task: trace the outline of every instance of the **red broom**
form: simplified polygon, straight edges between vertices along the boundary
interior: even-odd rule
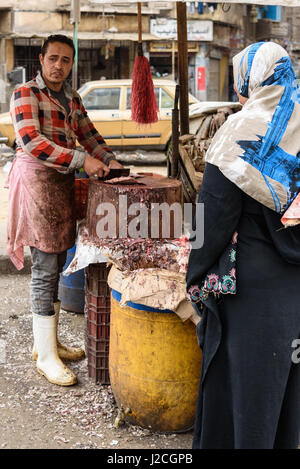
[[[132,78],[132,93],[131,116],[132,120],[140,124],[148,124],[158,122],[157,112],[158,114],[158,107],[153,85],[152,76],[148,59],[143,56],[142,39],[142,26],[141,3],[138,1],[138,55],[135,60]]]

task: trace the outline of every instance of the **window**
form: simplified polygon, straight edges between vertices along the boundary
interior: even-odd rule
[[[159,110],[160,108],[160,88],[155,87],[154,89],[157,102],[158,108]]]
[[[95,88],[88,93],[83,99],[83,103],[87,111],[88,110],[112,110],[119,109],[120,97],[120,88]]]
[[[131,109],[131,98],[132,90],[131,88],[127,88],[126,103],[126,109]]]
[[[161,89],[161,99],[160,97],[161,106],[159,107],[164,108],[173,108],[174,106],[174,100],[165,90]]]
[[[126,105],[126,109],[131,109],[131,104],[132,88],[127,88]],[[155,93],[158,105],[159,108],[159,88],[155,88]]]
[[[126,109],[131,109],[131,100],[132,90],[131,88],[127,88],[126,106]],[[159,88],[155,87],[154,89],[158,106],[160,109],[160,98],[159,100],[160,91],[164,91]],[[166,95],[168,94],[166,93],[165,93]]]

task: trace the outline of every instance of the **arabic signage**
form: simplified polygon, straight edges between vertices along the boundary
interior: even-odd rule
[[[187,23],[187,36],[189,41],[213,41],[213,21],[189,20]],[[177,40],[177,23],[176,19],[158,18],[156,19],[150,19],[150,33],[153,35],[162,39],[170,39]]]
[[[173,41],[165,42],[156,41],[150,43],[150,47],[149,51],[152,52],[166,52],[171,53],[174,49],[174,52],[178,52],[178,46],[177,42]],[[199,47],[197,42],[188,42],[188,52],[197,52],[199,51]]]

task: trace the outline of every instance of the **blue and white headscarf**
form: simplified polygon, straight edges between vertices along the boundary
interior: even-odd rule
[[[291,60],[286,51],[276,43],[270,42],[261,42],[253,44],[245,49],[233,58],[234,82],[240,94],[245,97],[249,98],[241,111],[230,116],[214,137],[206,155],[206,161],[219,167],[222,173],[246,193],[264,205],[282,214],[291,203],[299,192],[300,180],[300,94]]]

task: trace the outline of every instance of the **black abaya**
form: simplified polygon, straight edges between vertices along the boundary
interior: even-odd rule
[[[195,424],[193,448],[297,448],[299,442],[300,420],[300,364],[292,362],[292,342],[300,337],[300,226],[277,231],[282,227],[279,215],[247,196],[224,176],[217,167],[207,163],[198,202],[204,202],[204,246],[191,252],[187,276],[187,287],[201,283],[207,272],[215,263],[228,244],[234,232],[238,230],[236,269],[237,291],[235,295],[222,295],[219,299],[209,298],[206,303],[197,330],[199,342],[203,351],[203,359]]]

